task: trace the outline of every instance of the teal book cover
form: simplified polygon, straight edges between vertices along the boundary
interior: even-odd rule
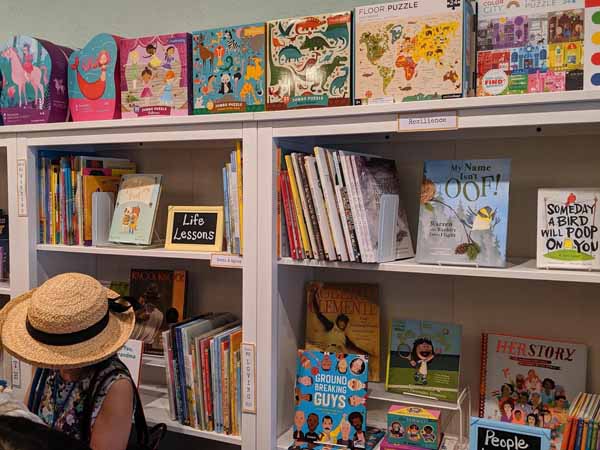
[[[510,169],[510,160],[506,159],[488,160],[442,160],[425,162],[421,191],[417,249],[416,261],[420,263],[468,265],[494,267],[504,267],[506,263],[506,254],[508,226]]]
[[[161,189],[162,175],[142,174],[130,174],[122,176],[117,198],[109,238],[110,242],[143,245],[151,245],[153,234]]]
[[[453,402],[457,400],[459,389],[459,373],[462,332],[462,327],[457,324],[435,322],[423,320],[392,320],[390,327],[386,383],[386,390],[390,392],[420,396],[446,401]]]
[[[219,28],[194,32],[192,36],[193,46],[193,86],[194,114],[202,114],[263,111],[265,107],[265,23]]]
[[[293,431],[294,446],[300,446],[304,443],[308,443],[310,448],[320,443],[341,445],[355,449],[365,449],[367,442],[366,428],[367,418],[366,400],[367,396],[368,357],[361,355],[323,352],[308,350],[298,350],[297,359],[297,374],[295,390],[295,400],[296,406]]]

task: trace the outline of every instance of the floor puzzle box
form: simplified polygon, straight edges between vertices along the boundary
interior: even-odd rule
[[[178,33],[129,39],[123,39],[120,44],[121,76],[121,109],[123,118],[127,118],[147,116],[173,116],[188,115],[190,111],[190,98],[189,83],[190,77],[188,62],[190,58],[191,45],[191,36],[186,33]]]
[[[352,20],[351,11],[298,18],[275,20],[267,23],[268,37],[267,90],[267,110],[281,110],[314,107],[351,105],[351,34]]]
[[[192,35],[193,54],[193,114],[199,114],[264,111],[265,107],[265,23],[220,28],[195,32]]]
[[[0,77],[3,81],[0,97],[0,111],[4,125],[11,125],[56,122],[64,122],[68,117],[67,66],[67,60],[72,50],[66,47],[56,45],[48,41],[20,35],[14,37],[0,46]]]
[[[425,1],[404,1],[357,7],[354,13],[354,95],[356,104],[397,102],[459,97],[468,95],[474,87],[472,73],[475,60],[473,29],[473,9],[469,1],[459,0],[430,0]]]
[[[484,2],[479,5],[477,39],[478,46],[477,63],[477,96],[484,96],[579,90],[592,81],[585,82],[584,68],[585,64],[584,43],[584,35],[586,8],[583,0],[564,0],[549,2],[538,2],[518,0],[504,1]]]

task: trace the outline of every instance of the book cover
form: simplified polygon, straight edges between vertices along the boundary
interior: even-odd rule
[[[560,449],[563,435],[568,418],[568,410],[578,393],[585,391],[587,367],[587,348],[584,344],[498,334],[482,334],[482,360],[479,416],[505,422],[550,428],[553,447]]]
[[[423,320],[391,320],[389,332],[386,386],[387,391],[431,398],[452,402],[457,400],[459,388],[459,374],[461,351],[462,327],[456,324],[435,322]]]
[[[161,191],[162,175],[140,174],[129,174],[122,176],[115,207],[109,238],[111,242],[144,245],[151,245],[153,238],[154,226],[158,209],[158,204]]]
[[[380,312],[378,302],[378,286],[373,284],[345,284],[327,283],[314,281],[307,284],[306,288],[307,302],[306,337],[305,346],[307,350],[318,350],[336,353],[350,353],[367,355],[369,359],[369,381],[380,381]]]
[[[351,104],[351,43],[350,39],[352,19],[350,11],[298,18],[280,19],[267,22],[268,41],[267,84],[267,110],[282,110],[313,107],[342,106]]]
[[[367,440],[366,433],[367,411],[366,404],[368,369],[368,357],[354,354],[332,353],[308,350],[297,350],[297,375],[295,387],[295,401],[296,405],[293,429],[293,438],[296,445],[303,443],[315,444],[322,443],[343,445],[356,449],[365,449]]]
[[[598,227],[600,223],[600,218],[597,208],[600,195],[600,189],[572,189],[538,189],[537,260],[537,268],[591,269],[600,269]]]
[[[194,95],[193,114],[202,114],[265,111],[265,23],[258,23],[246,25],[211,29],[192,33],[192,46]]]
[[[136,314],[136,327],[131,338],[144,341],[146,345],[146,351],[158,353],[162,353],[163,347],[159,332],[168,329],[170,324],[174,324],[182,320],[185,314],[186,288],[186,271],[159,270],[153,269],[131,269],[130,276],[130,295],[138,300],[143,307]]]
[[[121,176],[102,176],[84,175],[82,179],[83,181],[83,186],[84,232],[84,243],[87,245],[91,245],[92,241],[93,230],[92,226],[93,222],[92,211],[92,196],[94,192],[108,192],[113,193],[116,195],[119,189],[119,185],[121,180]]]
[[[506,252],[508,227],[510,160],[506,159],[488,160],[451,160],[425,161],[421,192],[418,236],[416,260],[420,263],[469,265],[478,266],[501,267],[506,266]]]

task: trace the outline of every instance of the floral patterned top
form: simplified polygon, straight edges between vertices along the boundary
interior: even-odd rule
[[[90,369],[79,379],[72,382],[64,381],[57,370],[51,371],[47,378],[38,411],[34,411],[48,426],[65,433],[77,439],[82,439],[82,432],[84,409],[87,396],[90,392],[90,386],[96,370]],[[103,385],[98,388],[91,419],[92,428],[100,411],[105,398],[113,384],[120,379],[127,379],[127,370],[121,361],[115,356],[97,367],[98,373],[96,380],[101,380],[108,374],[116,369],[125,370],[125,373],[115,373],[109,377]]]

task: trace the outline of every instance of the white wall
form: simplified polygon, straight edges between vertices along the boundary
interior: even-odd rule
[[[58,44],[77,47],[81,47],[94,35],[101,32],[110,32],[126,37],[132,37],[163,33],[199,30],[214,27],[264,21],[270,19],[344,10],[357,6],[377,2],[372,0],[209,0],[168,0],[164,1],[150,0],[52,0],[0,0],[0,43],[17,34],[24,34],[47,39]]]

